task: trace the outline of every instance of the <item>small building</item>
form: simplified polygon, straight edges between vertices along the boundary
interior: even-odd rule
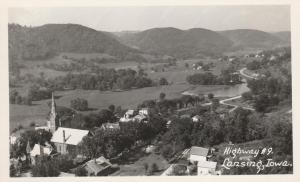
[[[274,55],[273,55],[269,58],[270,61],[274,61],[278,58]]]
[[[216,170],[217,162],[207,161],[198,161],[197,166],[197,172],[198,176],[201,175],[212,175],[216,173]]]
[[[149,109],[147,108],[143,108],[139,110],[139,115],[149,116]]]
[[[30,152],[30,154],[31,164],[34,165],[36,164],[36,158],[43,155],[47,155],[49,156],[53,153],[53,149],[51,145],[48,145],[44,146],[39,144],[35,144],[33,148]]]
[[[209,149],[195,146],[194,146],[192,147],[191,148],[189,157],[189,161],[192,163],[195,163],[201,161],[205,161],[207,160],[208,152],[209,154]]]
[[[13,145],[17,143],[18,137],[18,136],[12,134],[11,136],[10,134],[9,140],[11,145]]]
[[[75,149],[75,148],[82,140],[85,136],[89,135],[90,132],[88,130],[84,130],[69,128],[59,127],[53,134],[52,139],[51,137],[51,142],[53,142],[56,147],[57,152],[62,154],[66,154],[70,152],[69,150]]]
[[[129,110],[125,113],[124,117],[126,118],[130,118],[134,116],[134,110]]]
[[[133,118],[133,121],[140,122],[142,122],[147,123],[148,121],[147,122],[147,117],[144,115],[139,115],[141,114],[137,115]]]
[[[202,118],[198,115],[196,115],[192,117],[192,121],[195,122],[199,122],[201,119]]]
[[[166,127],[169,128],[170,128],[172,121],[170,120],[166,123]]]
[[[102,156],[96,159],[93,159],[85,163],[82,167],[87,171],[87,175],[90,176],[97,176],[108,175],[109,171],[109,170],[112,166],[112,164],[104,157]]]
[[[106,130],[119,130],[120,128],[120,127],[119,123],[103,123],[101,127],[101,129]]]
[[[126,111],[126,112],[122,118],[121,117],[119,121],[122,122],[129,122],[133,120],[134,114],[134,110],[130,110]]]

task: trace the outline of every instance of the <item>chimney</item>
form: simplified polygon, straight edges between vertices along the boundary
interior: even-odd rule
[[[63,131],[63,143],[65,143],[66,142],[65,131],[64,129]]]

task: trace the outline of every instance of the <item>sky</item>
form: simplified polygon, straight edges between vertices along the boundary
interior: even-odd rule
[[[173,27],[181,29],[200,28],[204,28],[212,30],[249,29],[256,29],[269,32],[284,31],[290,30],[290,7],[287,5],[247,5],[224,6],[148,6],[106,7],[43,7],[9,8],[9,23],[16,23],[29,26],[39,26],[50,23],[71,23],[80,24],[98,30],[115,32],[116,31],[137,31],[160,27]]]

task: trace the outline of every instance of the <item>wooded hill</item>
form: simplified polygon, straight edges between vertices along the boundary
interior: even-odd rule
[[[38,60],[50,58],[62,52],[81,53],[103,53],[108,54],[122,60],[127,56],[147,54],[160,55],[167,55],[179,58],[192,58],[204,56],[218,56],[227,51],[231,51],[239,49],[256,48],[271,48],[280,46],[290,44],[290,32],[283,32],[271,33],[255,30],[245,29],[222,31],[218,32],[200,28],[195,28],[187,30],[182,30],[170,27],[166,28],[155,28],[139,32],[129,31],[125,33],[120,32],[116,33],[112,33],[99,31],[80,25],[74,24],[48,24],[36,27],[27,27],[14,24],[8,24],[9,36],[9,53],[10,59],[25,60]]]

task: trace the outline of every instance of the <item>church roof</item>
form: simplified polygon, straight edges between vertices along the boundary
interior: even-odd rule
[[[51,137],[51,142],[58,143],[64,143],[71,145],[78,145],[85,136],[88,135],[89,131],[88,130],[84,130],[69,128],[59,127],[53,134],[52,139]],[[64,141],[63,132],[65,132],[65,142]]]

